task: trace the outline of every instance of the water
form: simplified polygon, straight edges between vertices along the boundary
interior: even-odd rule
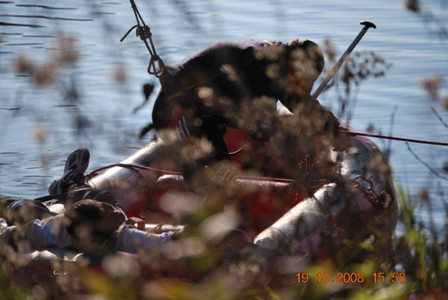
[[[92,156],[90,170],[120,160],[148,142],[149,138],[143,141],[137,139],[138,130],[150,119],[151,104],[133,114],[133,109],[143,102],[142,85],[150,81],[157,85],[157,80],[146,73],[149,57],[143,44],[133,33],[122,43],[118,40],[136,22],[128,1],[40,1],[37,5],[24,0],[0,1],[0,193],[34,198],[44,194],[50,181],[62,173],[65,157],[77,147],[89,147]],[[438,28],[431,23],[425,23],[418,15],[405,10],[402,1],[377,0],[358,3],[346,0],[338,1],[254,1],[171,1],[136,1],[144,20],[151,26],[157,51],[167,64],[175,63],[191,53],[216,41],[256,38],[286,41],[299,37],[311,39],[319,43],[329,37],[341,54],[361,29],[360,20],[374,21],[378,28],[370,30],[355,50],[373,50],[393,64],[386,77],[368,80],[361,85],[351,126],[363,132],[371,124],[384,133],[410,138],[443,141],[448,141],[448,129],[437,117],[448,123],[448,113],[439,102],[431,101],[418,84],[422,78],[438,74],[448,78],[448,42],[437,36]],[[443,171],[443,165],[448,162],[448,151],[446,147],[412,144],[410,149],[422,160],[433,167],[431,172],[403,143],[373,139],[382,148],[391,147],[391,160],[395,182],[401,184],[414,196],[423,188],[429,188],[433,201],[433,219],[441,225],[445,216],[443,203],[447,203],[448,173]],[[23,54],[39,67],[48,66],[55,58],[60,37],[74,39],[79,59],[74,65],[59,69],[56,82],[52,87],[38,88],[26,77],[13,73],[13,62]],[[444,25],[448,27],[446,0],[432,0],[423,2]],[[331,108],[335,108],[334,93],[329,92],[321,97],[322,102]],[[126,80],[121,84],[112,75],[121,70],[125,72]],[[428,221],[428,217],[423,208],[416,211],[422,219]],[[78,96],[74,99],[67,96],[73,87]],[[445,83],[440,92],[447,98],[448,94]]]

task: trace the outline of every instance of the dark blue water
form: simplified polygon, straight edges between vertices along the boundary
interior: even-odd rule
[[[92,155],[90,170],[120,160],[148,142],[149,138],[143,141],[137,139],[138,130],[149,120],[151,104],[133,114],[133,109],[143,101],[142,84],[151,82],[157,85],[157,80],[146,73],[149,57],[143,44],[133,33],[122,43],[118,40],[136,22],[128,1],[42,1],[18,1],[0,1],[0,193],[30,197],[43,196],[50,181],[61,174],[66,156],[77,147],[89,147]],[[431,100],[420,85],[421,79],[438,75],[446,79],[448,74],[448,41],[439,36],[440,26],[448,26],[447,8],[443,6],[444,1],[425,1],[425,10],[441,23],[425,22],[420,16],[405,9],[402,1],[317,1],[169,1],[155,0],[151,1],[136,1],[145,20],[151,26],[156,49],[167,64],[177,62],[192,52],[217,41],[255,38],[288,41],[297,37],[311,39],[319,43],[329,38],[337,48],[340,56],[361,29],[360,21],[369,20],[377,24],[377,29],[371,29],[357,47],[357,51],[372,50],[394,65],[384,77],[365,81],[361,84],[350,125],[363,132],[369,125],[386,134],[425,140],[448,141],[448,112],[439,101]],[[437,223],[443,224],[445,215],[443,203],[448,201],[448,173],[442,169],[448,161],[448,147],[410,144],[411,150],[402,142],[373,139],[380,147],[391,150],[391,164],[394,170],[394,180],[415,196],[424,188],[428,188],[433,199],[433,214]],[[52,86],[38,88],[30,79],[13,71],[18,56],[25,57],[37,67],[50,69],[58,54],[58,42],[73,38],[75,51],[80,57],[74,64],[56,70],[56,80]],[[329,107],[336,110],[335,90],[321,96],[321,101]],[[442,97],[448,97],[447,82],[443,82],[440,92]],[[421,207],[420,217],[424,219],[428,216]],[[126,74],[122,82],[114,74]]]

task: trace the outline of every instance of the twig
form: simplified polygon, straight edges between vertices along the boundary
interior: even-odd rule
[[[431,107],[431,109],[436,116],[445,127],[448,128],[448,124],[444,121],[434,108],[435,107]]]
[[[421,163],[432,173],[436,176],[442,179],[447,180],[448,180],[448,178],[442,175],[434,169],[427,163],[422,160],[411,148],[409,144],[409,142],[405,142],[407,146],[407,147],[411,154]]]

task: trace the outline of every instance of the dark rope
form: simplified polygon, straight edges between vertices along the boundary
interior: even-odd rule
[[[34,200],[42,202],[50,200],[61,200],[67,197],[69,194],[77,192],[88,191],[92,189],[91,187],[81,187],[68,192],[50,195],[43,196],[36,198],[32,199]]]
[[[443,146],[448,146],[448,142],[442,142],[426,140],[415,139],[407,138],[392,136],[388,136],[376,134],[367,133],[361,132],[357,132],[341,130],[343,132],[345,132],[353,136],[361,136],[378,138],[385,139],[401,141],[415,143]]]
[[[181,175],[181,173],[179,172],[162,169],[134,164],[128,163],[116,163],[108,165],[96,169],[90,172],[85,178],[89,179],[97,175],[101,171],[115,167],[130,168],[143,170],[148,171],[152,171],[159,172],[167,174],[176,175]],[[269,177],[259,176],[239,175],[234,176],[235,179],[264,180],[283,182],[288,183],[292,183],[297,182],[296,180],[287,178],[283,178]]]
[[[116,163],[108,165],[96,169],[90,172],[86,177],[89,179],[95,176],[101,171],[115,167],[119,167],[136,169],[159,172],[171,174],[180,175],[180,173],[178,172],[161,169],[145,166],[135,164],[127,163]]]
[[[150,59],[147,71],[151,75],[153,75],[159,78],[165,70],[165,66],[163,61],[157,53],[152,38],[152,34],[149,26],[145,24],[145,23],[134,1],[135,0],[130,0],[131,6],[133,10],[136,19],[137,25],[132,26],[120,40],[120,43],[129,35],[131,31],[136,30],[136,36],[140,38],[144,43],[147,49],[150,54]]]

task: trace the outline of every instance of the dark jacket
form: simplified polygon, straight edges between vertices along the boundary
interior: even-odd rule
[[[227,127],[237,127],[245,130],[243,119],[253,118],[255,123],[264,122],[263,117],[256,119],[256,114],[248,115],[247,111],[257,111],[257,106],[252,105],[260,98],[267,99],[272,102],[273,113],[278,100],[292,112],[298,104],[302,105],[300,112],[305,115],[312,111],[317,113],[318,117],[328,122],[328,127],[337,128],[339,124],[337,119],[315,99],[309,94],[314,82],[323,69],[323,56],[319,47],[311,41],[298,42],[288,45],[263,41],[245,41],[241,42],[218,43],[185,59],[178,64],[168,68],[161,78],[162,88],[155,102],[152,115],[152,127],[156,130],[177,127],[182,136],[207,137],[219,151],[217,158],[222,158],[221,153],[226,153],[227,148],[223,138]],[[314,51],[310,54],[311,47]]]

